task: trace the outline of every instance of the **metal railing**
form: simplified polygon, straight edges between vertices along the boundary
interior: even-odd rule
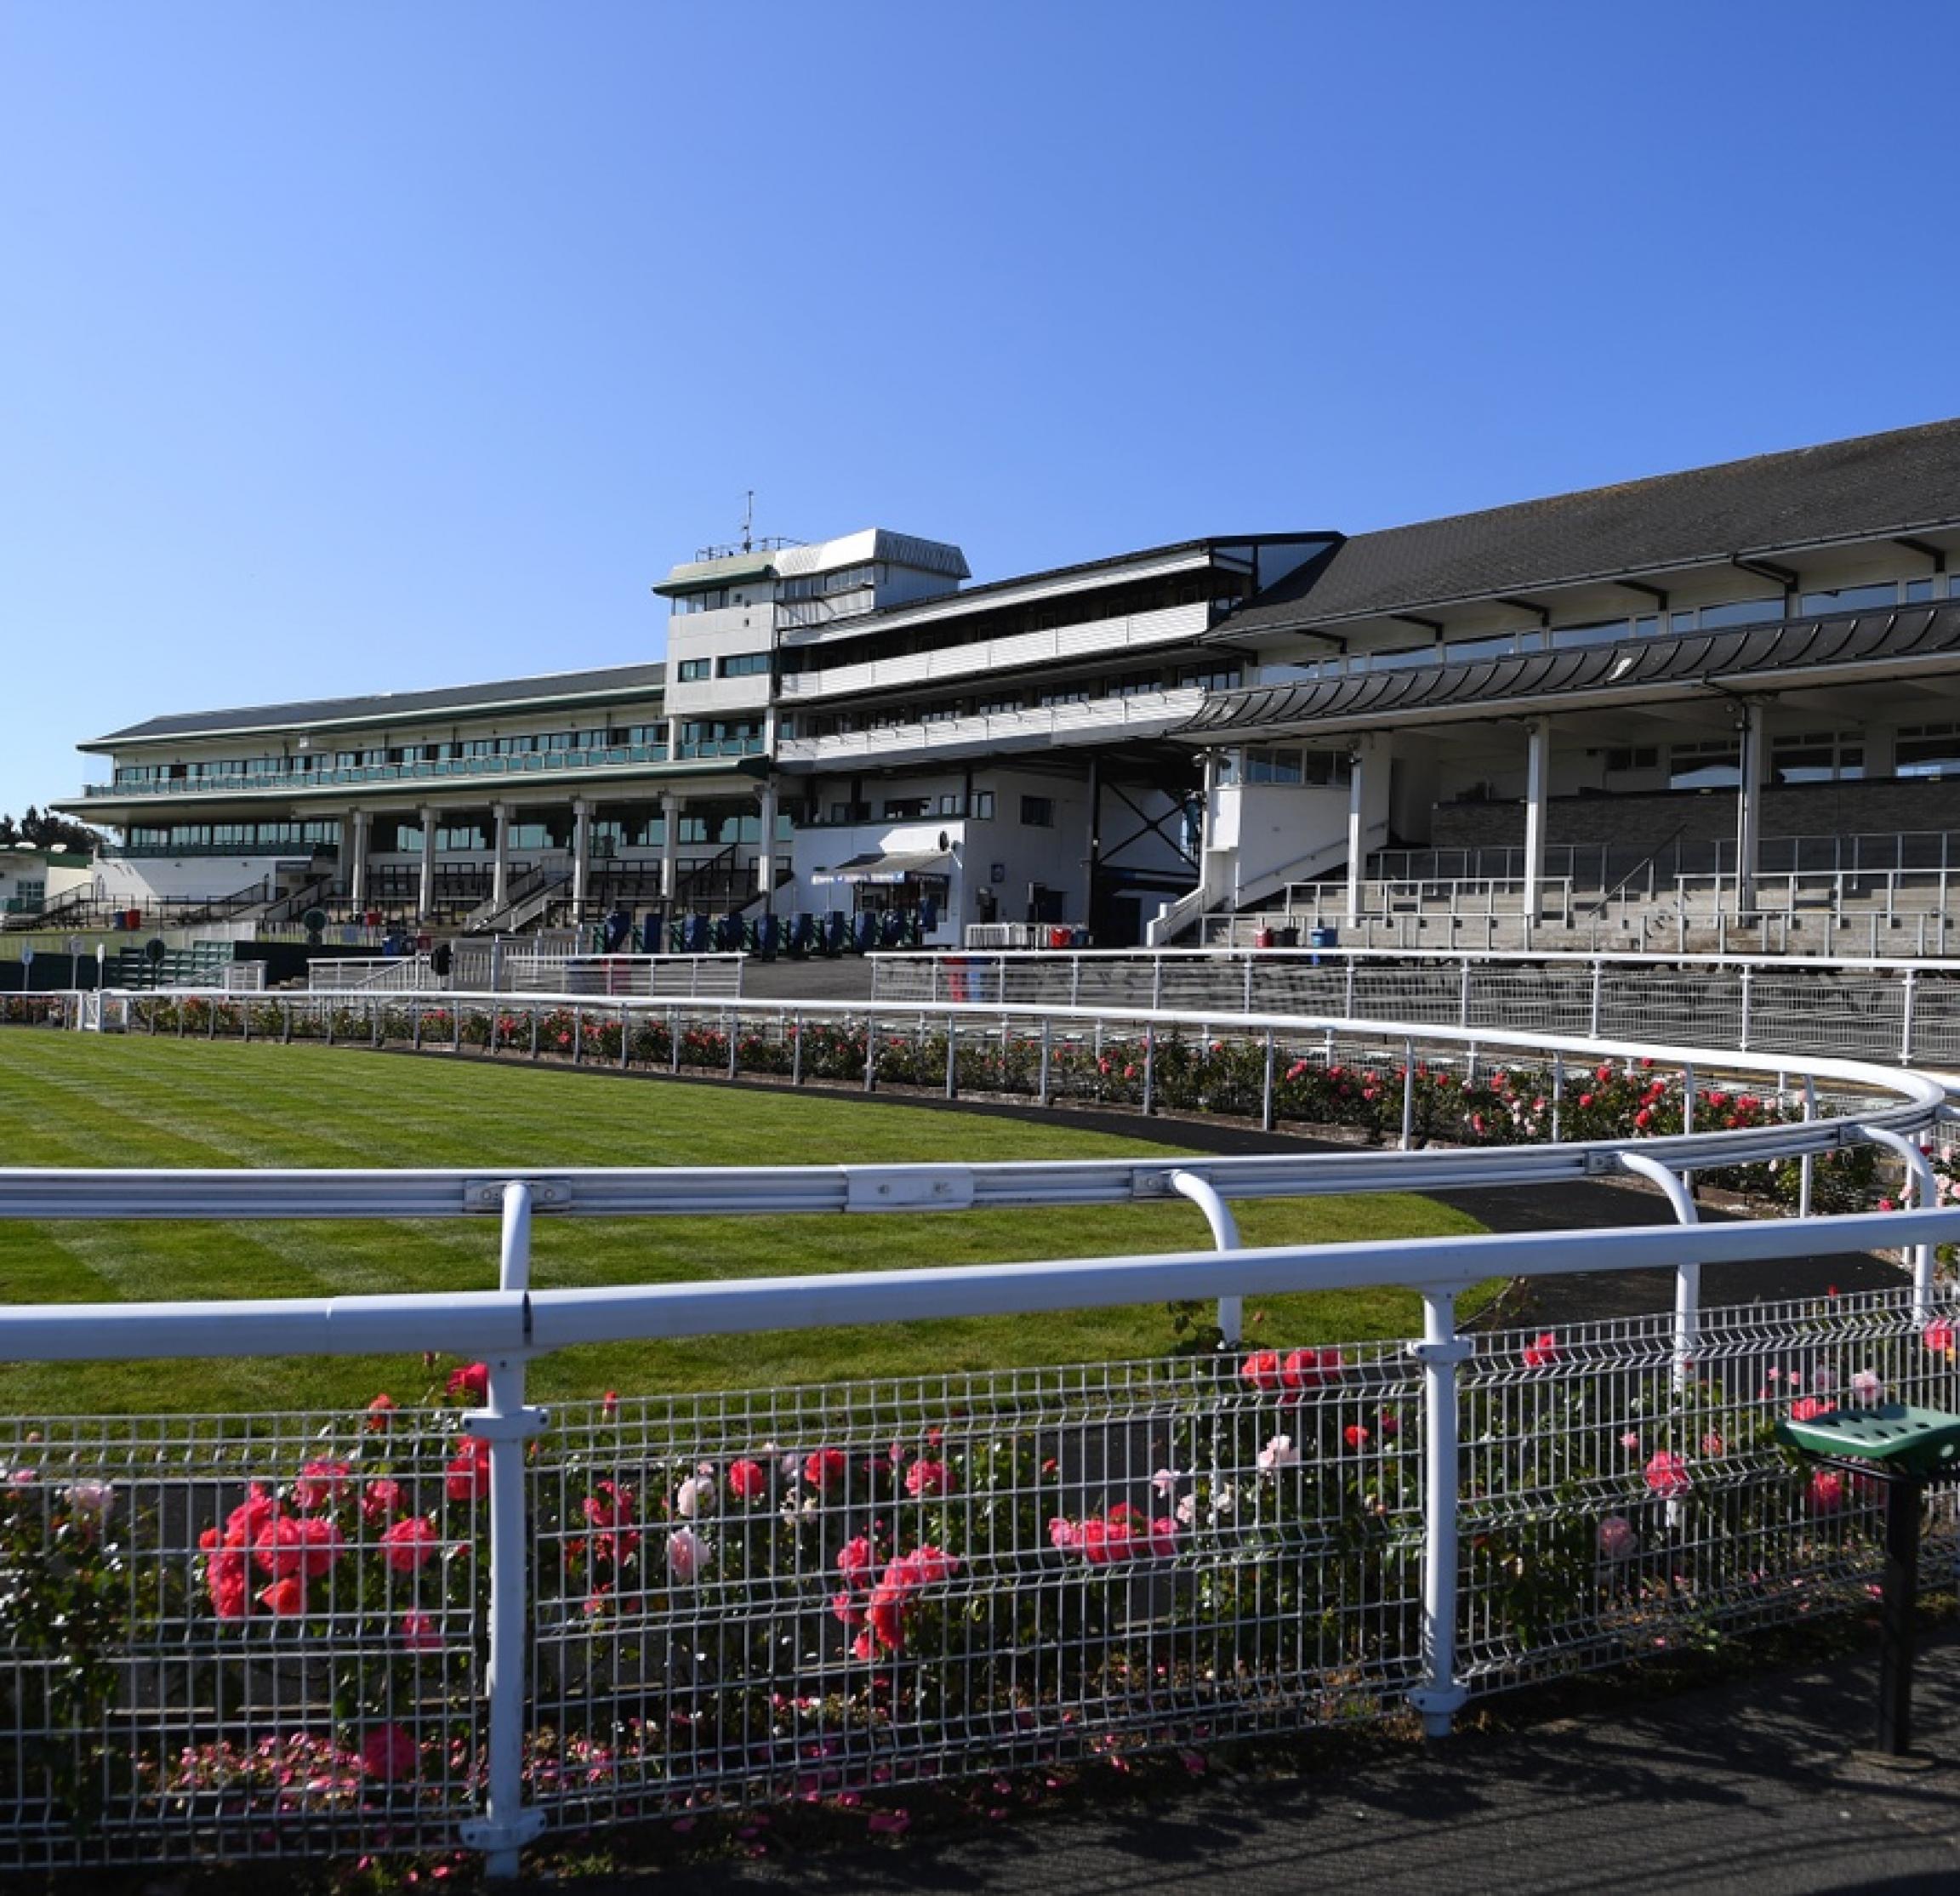
[[[741,996],[746,957],[738,954],[686,955],[584,954],[570,952],[526,952],[506,949],[501,956],[502,987],[514,993],[573,996],[733,998]]]
[[[1417,1150],[1021,1163],[646,1170],[208,1172],[0,1172],[0,1219],[498,1219],[496,1290],[198,1305],[13,1307],[0,1312],[0,1360],[440,1352],[481,1360],[467,1401],[384,1415],[0,1423],[2,1563],[36,1574],[29,1611],[91,1630],[60,1697],[31,1642],[0,1654],[0,1768],[26,1790],[0,1817],[0,1848],[22,1865],[464,1843],[505,1875],[538,1830],[759,1798],[873,1793],[880,1784],[1395,1714],[1411,1705],[1436,1733],[1472,1695],[1626,1656],[1686,1630],[1798,1619],[1861,1591],[1882,1556],[1876,1506],[1847,1484],[1823,1485],[1764,1443],[1786,1389],[1952,1402],[1955,1298],[1934,1279],[1934,1246],[1960,1240],[1919,1148],[1946,1096],[1937,1080],[1860,1063],[1425,1022],[1101,1008],[513,1001],[501,995],[289,997],[240,1005],[219,996],[74,995],[106,1029],[266,1033],[783,1077],[1164,1104],[1205,1060],[1239,1090],[1197,1102],[1273,1124],[1310,1056],[1325,1080],[1384,1048],[1398,1063],[1372,1122],[1410,1149],[1418,1082],[1440,1072],[1511,1100],[1536,1141],[1490,1152]],[[1211,1299],[1229,1341],[1246,1296],[1390,1283],[1421,1296],[1422,1336],[1360,1346],[1236,1348],[1210,1358],[536,1408],[526,1395],[532,1359],[586,1343]],[[568,1291],[529,1284],[533,1218],[1028,1210],[1177,1199],[1203,1210],[1212,1244],[1156,1255]],[[1228,1207],[1249,1199],[1571,1181],[1621,1172],[1664,1186],[1678,1226],[1244,1250]],[[1872,1145],[1903,1164],[1915,1210],[1702,1227],[1680,1181],[1723,1167],[1820,1163]],[[1672,1314],[1545,1332],[1468,1334],[1456,1300],[1479,1281],[1658,1267],[1677,1273]],[[1913,1265],[1899,1291],[1813,1307],[1702,1307],[1703,1265],[1902,1246]],[[1564,1142],[1590,1086],[1633,1079],[1673,1102],[1678,1131]],[[114,1534],[115,1585],[77,1597],[72,1576]],[[1745,1083],[1783,1110],[1729,1126]]]
[[[1936,960],[1881,957],[1829,962],[1737,954],[1654,956],[1570,952],[1434,951],[1413,958],[1397,950],[1343,944],[1308,950],[1070,950],[873,954],[874,998],[883,1004],[980,1000],[1031,1008],[1074,1005],[1332,1016],[1353,1021],[1416,1021],[1470,1030],[1529,1020],[1552,1032],[1792,1054],[1824,1049],[1843,1056],[1960,1071],[1960,965]]]
[[[413,992],[436,986],[427,954],[416,954],[375,958],[313,958],[307,964],[307,986],[311,992]]]
[[[85,1200],[66,1170],[0,1175],[0,1218],[497,1218],[502,1232],[494,1290],[208,1304],[14,1307],[0,1313],[0,1356],[21,1362],[442,1352],[479,1363],[446,1407],[338,1416],[16,1423],[3,1437],[7,1560],[37,1574],[26,1624],[59,1615],[87,1662],[50,1675],[29,1640],[0,1655],[13,1799],[0,1817],[0,1849],[31,1865],[464,1844],[505,1876],[539,1830],[755,1799],[875,1794],[879,1785],[1417,1711],[1435,1734],[1473,1695],[1632,1654],[1688,1630],[1799,1619],[1861,1592],[1881,1558],[1876,1506],[1762,1446],[1787,1388],[1950,1400],[1954,1301],[1927,1283],[1897,1295],[1696,1313],[1689,1364],[1681,1318],[1470,1335],[1456,1301],[1486,1278],[1668,1267],[1960,1238],[1960,1212],[1263,1249],[1191,1250],[1159,1255],[567,1291],[529,1284],[533,1217],[907,1211],[1132,1201],[1198,1185],[1200,1202],[1330,1188],[1336,1166],[1264,1159],[602,1172],[92,1173]],[[535,1407],[526,1387],[532,1360],[588,1343],[1066,1309],[1387,1283],[1421,1295],[1424,1331],[1410,1341],[908,1381]],[[77,1584],[97,1545],[115,1552],[113,1586]]]

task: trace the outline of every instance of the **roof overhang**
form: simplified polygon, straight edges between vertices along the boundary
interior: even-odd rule
[[[947,875],[954,860],[949,851],[860,854],[834,868],[813,871],[811,880],[817,885],[835,885],[897,884],[916,875]]]
[[[665,597],[678,597],[723,588],[731,584],[773,578],[778,571],[774,554],[755,552],[679,564],[673,567],[665,579],[652,586],[653,593]]]
[[[1820,685],[1936,675],[1960,676],[1960,604],[1937,603],[1832,618],[1784,621],[1712,634],[1674,635],[1602,646],[1392,669],[1352,672],[1325,679],[1252,686],[1215,694],[1171,737],[1199,746],[1258,741],[1277,737],[1337,736],[1360,732],[1681,702],[1713,692],[1733,697]]]

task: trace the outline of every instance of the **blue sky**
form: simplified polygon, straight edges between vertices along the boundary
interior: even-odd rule
[[[658,657],[665,615],[647,589],[675,560],[738,537],[752,488],[757,532],[814,539],[875,523],[960,543],[981,579],[1209,532],[1386,525],[1960,413],[1960,250],[1950,215],[1960,149],[1939,91],[1960,64],[1960,9],[1945,0],[1573,3],[1160,4],[1155,0],[999,0],[969,7],[595,0],[316,2],[0,0],[0,811],[71,794],[105,770],[73,743],[160,712],[451,683]]]

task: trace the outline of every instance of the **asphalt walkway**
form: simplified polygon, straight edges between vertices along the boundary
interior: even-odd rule
[[[932,1892],[949,1896],[1296,1895],[1302,1892],[1501,1892],[1523,1896],[1598,1888],[1616,1895],[1952,1896],[1960,1889],[1960,1631],[1925,1642],[1917,1673],[1916,1734],[1931,1768],[1906,1772],[1864,1761],[1855,1748],[1870,1736],[1876,1660],[1864,1654],[1634,1703],[1603,1695],[1600,1709],[1500,1736],[1471,1733],[1315,1774],[1211,1772],[1174,1796],[1054,1817],[1036,1813],[951,1833],[802,1853],[766,1844],[761,1857],[557,1884],[587,1896],[696,1896],[792,1888],[815,1896]]]

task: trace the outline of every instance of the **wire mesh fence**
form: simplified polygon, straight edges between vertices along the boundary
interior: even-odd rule
[[[1423,1569],[1438,1526],[1426,1465],[1434,1421],[1415,1352],[1393,1342],[1256,1348],[1147,1362],[574,1403],[552,1413],[526,1458],[524,1803],[556,1825],[621,1821],[709,1807],[859,1795],[912,1782],[1406,1715],[1431,1664]],[[452,1378],[456,1407],[311,1415],[93,1420],[9,1426],[0,1489],[0,1861],[19,1868],[447,1847],[480,1803],[486,1740],[487,1447],[471,1429],[481,1381]],[[1928,1313],[1903,1292],[1706,1312],[1685,1371],[1666,1321],[1626,1321],[1478,1335],[1454,1388],[1456,1677],[1474,1694],[1581,1670],[1751,1625],[1800,1620],[1866,1591],[1882,1563],[1881,1510],[1855,1478],[1807,1465],[1776,1439],[1775,1422],[1806,1404],[1894,1399],[1960,1407],[1951,1290]],[[1950,1573],[1960,1547],[1950,1498],[1934,1500],[1927,1573]]]
[[[449,1471],[457,1456],[431,1415],[378,1413],[356,1418],[292,1415],[10,1421],[0,1442],[0,1859],[21,1868],[200,1856],[316,1855],[362,1848],[437,1848],[476,1803],[481,1628],[474,1547],[475,1478]]]

